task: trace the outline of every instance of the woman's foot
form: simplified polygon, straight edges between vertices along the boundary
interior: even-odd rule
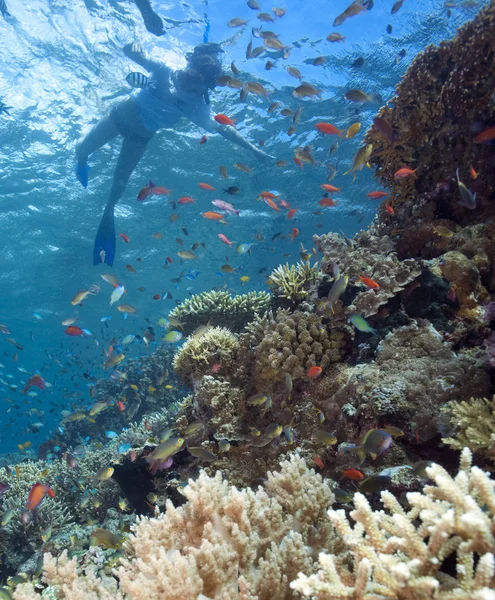
[[[90,169],[89,165],[85,162],[79,162],[78,160],[76,167],[76,174],[77,178],[85,189],[88,185],[88,174]]]

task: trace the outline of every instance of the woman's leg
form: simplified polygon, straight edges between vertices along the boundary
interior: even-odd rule
[[[116,137],[119,133],[117,126],[110,116],[107,116],[102,119],[99,122],[76,147],[76,154],[79,164],[85,164],[90,154],[91,154]]]
[[[115,254],[115,244],[114,207],[122,197],[129,179],[144,153],[146,149],[146,141],[131,140],[124,138],[118,160],[108,201],[103,214],[95,241],[93,261],[94,265],[104,262],[110,265],[113,265]]]

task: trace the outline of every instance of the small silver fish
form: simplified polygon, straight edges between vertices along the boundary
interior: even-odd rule
[[[474,210],[476,207],[476,193],[472,193],[459,178],[459,169],[457,169],[456,174],[459,192],[461,196],[461,200],[458,203],[462,206],[471,210]]]

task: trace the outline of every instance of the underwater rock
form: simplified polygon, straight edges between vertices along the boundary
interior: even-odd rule
[[[236,333],[240,332],[246,324],[252,321],[257,314],[266,312],[270,308],[271,296],[266,292],[250,292],[246,294],[231,296],[228,292],[218,291],[206,291],[188,298],[170,312],[169,316],[174,318],[181,322],[184,335],[190,334],[199,326],[209,324],[213,326],[226,327]]]

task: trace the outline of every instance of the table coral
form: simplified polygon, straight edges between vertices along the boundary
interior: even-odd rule
[[[320,570],[315,574],[308,575],[301,573],[296,581],[291,583],[291,588],[314,600],[327,600],[334,598],[353,600],[416,600],[430,598],[445,600],[495,600],[495,483],[486,472],[471,466],[471,452],[464,448],[458,474],[454,479],[437,463],[427,468],[428,475],[436,485],[426,485],[423,491],[407,493],[409,508],[405,509],[388,490],[380,494],[386,510],[374,511],[365,496],[359,493],[354,496],[354,507],[349,516],[355,523],[353,527],[344,510],[329,510],[329,517],[347,547],[348,554],[320,553]],[[449,568],[450,556],[456,559],[456,569]]]
[[[246,294],[231,296],[228,292],[220,291],[207,291],[189,297],[171,311],[169,316],[174,318],[183,323],[183,334],[191,334],[198,326],[209,324],[222,327],[227,327],[234,332],[240,332],[246,324],[253,320],[254,316],[269,309],[271,300],[270,294],[266,292],[250,292]]]

